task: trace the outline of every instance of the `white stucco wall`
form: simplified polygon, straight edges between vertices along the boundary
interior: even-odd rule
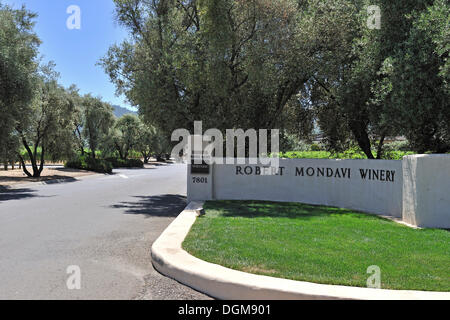
[[[262,200],[298,202],[334,206],[397,217],[402,218],[402,192],[403,186],[402,161],[382,160],[346,160],[312,159],[280,159],[278,175],[264,175],[264,167],[255,165],[213,165],[210,175],[191,175],[188,167],[188,200]],[[194,183],[193,179],[198,176],[208,177],[207,183]],[[378,178],[369,179],[369,170],[378,174]],[[367,173],[366,179],[362,178],[360,170]]]
[[[404,181],[403,192],[403,220],[408,223],[421,227],[436,228],[450,228],[450,155],[414,155],[403,158],[403,177]]]

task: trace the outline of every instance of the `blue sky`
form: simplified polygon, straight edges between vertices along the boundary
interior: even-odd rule
[[[129,108],[128,104],[124,102],[124,97],[115,97],[115,88],[101,67],[94,64],[107,52],[110,45],[120,42],[127,37],[126,31],[115,23],[113,17],[114,5],[112,0],[0,0],[2,2],[19,8],[24,3],[29,11],[37,12],[39,16],[36,21],[35,31],[43,42],[40,49],[45,61],[53,60],[56,64],[56,70],[61,74],[60,83],[66,87],[74,83],[79,87],[82,94],[91,93],[96,96],[102,96],[104,100],[114,104]],[[65,12],[70,5],[77,5],[81,11],[81,29],[67,29],[66,22],[71,15]]]

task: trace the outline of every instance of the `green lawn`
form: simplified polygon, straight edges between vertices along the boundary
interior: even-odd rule
[[[198,218],[191,231],[183,244],[184,249],[198,258],[234,269],[263,275],[328,284],[335,284],[365,287],[367,279],[370,275],[366,273],[368,266],[376,265],[381,268],[381,288],[398,289],[440,291],[450,291],[450,233],[445,230],[428,229],[416,230],[376,216],[343,209],[294,203],[279,203],[255,201],[215,201],[205,203],[206,215]]]

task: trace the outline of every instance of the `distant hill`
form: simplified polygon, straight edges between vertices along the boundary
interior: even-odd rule
[[[115,116],[119,118],[124,115],[127,114],[137,114],[137,112],[135,112],[126,108],[121,107],[116,105],[113,105],[114,110],[113,112]]]

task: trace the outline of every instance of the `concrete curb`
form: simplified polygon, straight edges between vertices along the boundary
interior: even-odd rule
[[[209,263],[194,257],[182,249],[182,244],[196,219],[202,212],[203,202],[191,202],[182,213],[178,216],[152,245],[151,254],[154,267],[161,273],[199,291],[219,299],[234,300],[304,300],[341,299],[364,300],[450,300],[450,292],[436,292],[374,289],[320,284],[276,278],[267,276],[256,275],[234,270],[215,264]]]

